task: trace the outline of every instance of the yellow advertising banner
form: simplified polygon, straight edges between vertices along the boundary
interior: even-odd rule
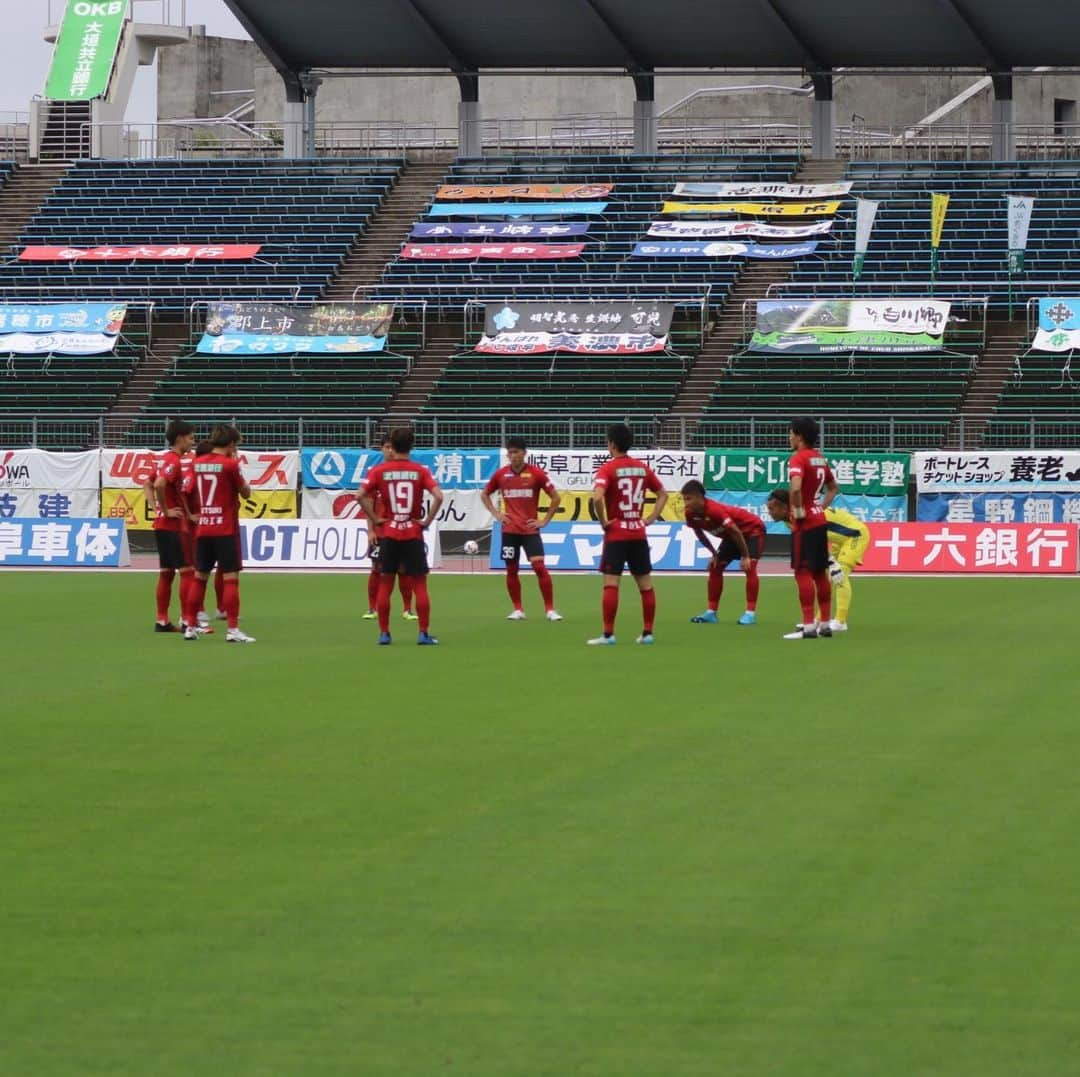
[[[841,203],[837,201],[774,203],[738,202],[728,202],[708,203],[665,201],[661,212],[666,215],[731,214],[740,214],[756,216],[832,216],[840,209]]]
[[[596,520],[596,516],[591,491],[575,490],[571,491],[559,491],[561,498],[560,506],[552,520],[559,522],[587,522]],[[684,506],[682,494],[671,492],[660,519],[667,521],[680,522],[684,520]],[[546,512],[549,500],[546,494],[541,494],[539,504],[541,513]],[[650,510],[655,501],[655,495],[650,493],[646,495],[646,511]]]
[[[130,488],[103,488],[101,498],[101,517],[106,519],[123,518],[129,531],[147,531],[152,530],[155,513],[147,504],[143,489]],[[261,491],[253,491],[251,500],[242,502],[240,516],[245,519],[297,519],[297,494],[293,490]]]
[[[931,193],[931,245],[934,249],[939,247],[949,200],[949,194]]]

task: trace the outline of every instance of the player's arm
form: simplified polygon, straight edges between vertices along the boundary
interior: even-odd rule
[[[802,498],[802,472],[801,467],[793,470],[789,467],[789,499],[792,521],[805,519],[805,511]]]
[[[834,475],[831,471],[827,469],[824,487],[825,492],[822,501],[822,506],[823,510],[829,507],[839,492],[839,487]]]
[[[157,503],[157,512],[171,518],[182,518],[184,514],[182,509],[179,506],[171,509],[166,508],[166,495],[167,481],[163,475],[159,475],[153,484],[153,488]]]
[[[421,528],[425,530],[429,527],[436,517],[444,500],[444,493],[438,485],[432,481],[431,485],[427,487],[427,491],[430,495],[430,502],[427,514],[420,524]]]
[[[375,497],[374,492],[370,491],[363,485],[356,493],[354,497],[363,509],[365,516],[371,525],[376,527],[381,526],[387,522],[386,518],[377,516],[375,505]]]
[[[605,494],[606,488],[606,482],[597,482],[593,489],[592,500],[595,515],[603,531],[607,530],[609,523],[606,512]]]
[[[496,506],[493,499],[486,488],[481,493],[481,499],[482,503],[496,521],[502,524],[506,524],[506,517],[504,512]]]
[[[157,513],[162,513],[164,510],[164,502],[158,502],[155,482],[148,479],[142,485],[145,501],[148,508],[153,510]]]
[[[649,467],[646,477],[646,486],[656,494],[656,501],[651,512],[644,518],[643,523],[646,528],[659,519],[668,500],[668,493],[655,473]]]
[[[739,550],[740,558],[740,567],[744,573],[750,573],[752,564],[748,547],[744,536],[738,527],[733,524],[725,526],[725,535],[731,539]]]
[[[544,488],[549,498],[549,504],[545,515],[542,519],[538,519],[534,522],[538,530],[544,528],[549,524],[561,505],[561,495],[552,483]]]
[[[701,528],[694,527],[692,529],[698,539],[709,551],[715,557],[717,552],[716,548]]]

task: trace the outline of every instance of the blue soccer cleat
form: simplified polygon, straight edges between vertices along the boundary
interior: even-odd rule
[[[643,632],[643,634],[636,638],[636,644],[649,645],[654,644],[654,638],[651,632],[647,633]]]
[[[718,623],[717,613],[712,610],[706,610],[705,612],[690,618],[691,623],[715,624]]]
[[[748,626],[756,624],[756,613],[751,611],[745,611],[740,617],[737,622],[738,625]]]
[[[597,637],[586,640],[587,645],[594,646],[613,646],[617,643],[614,635],[602,635]]]
[[[392,638],[389,632],[383,632],[379,634],[378,645],[382,646],[391,644]]]
[[[425,632],[420,632],[418,636],[417,642],[419,646],[433,646],[439,643],[438,639]]]

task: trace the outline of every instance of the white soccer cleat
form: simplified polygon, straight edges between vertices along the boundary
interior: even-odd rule
[[[215,620],[227,620],[227,612],[221,609],[218,609],[215,614]]]
[[[814,626],[805,626],[799,625],[795,631],[785,634],[783,638],[786,640],[791,640],[814,639],[818,637],[818,629]]]
[[[204,627],[210,625],[210,619],[205,611],[199,611],[197,615],[197,622],[199,627]]]
[[[200,634],[196,629],[189,627],[185,627],[183,630],[183,638],[188,641],[194,641],[200,639]]]
[[[547,621],[554,622],[562,621],[563,619],[562,615],[555,610],[548,610],[545,615]]]
[[[242,643],[255,643],[256,639],[246,634],[239,628],[228,629],[226,637],[226,642],[231,643],[235,642]]]
[[[521,609],[515,609],[507,616],[507,620],[514,621],[521,621],[526,619],[526,613]]]
[[[586,641],[587,645],[594,646],[613,646],[617,643],[614,635],[609,636],[601,635],[601,636],[589,639]]]
[[[840,633],[848,631],[848,626],[846,622],[842,622],[838,620],[834,619],[829,622],[829,626],[833,633]]]

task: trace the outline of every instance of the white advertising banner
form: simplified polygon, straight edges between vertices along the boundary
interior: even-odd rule
[[[1030,223],[1033,211],[1034,198],[1021,196],[1008,196],[1008,247],[1010,251],[1022,251],[1026,249]]]
[[[805,199],[818,200],[837,197],[849,194],[854,184],[850,181],[831,183],[809,184],[779,183],[734,183],[682,182],[675,185],[673,195],[679,197],[758,198]]]
[[[307,569],[370,570],[369,545],[366,521],[354,519],[321,520],[302,519],[286,521],[241,520],[241,542],[245,569]],[[437,568],[442,563],[438,526],[434,525],[425,533],[430,567]]]
[[[99,454],[97,450],[66,453],[52,452],[36,449],[0,450],[0,518],[26,518],[49,519],[97,517],[98,513],[98,486]]]
[[[300,455],[298,451],[264,451],[244,448],[239,455],[244,475],[253,489],[264,491],[296,490],[299,475]],[[100,466],[102,486],[114,489],[138,489],[145,483],[163,457],[165,450],[137,449],[105,449],[100,452]]]
[[[855,247],[857,253],[866,253],[879,206],[878,202],[861,198],[857,200]]]
[[[913,454],[917,493],[936,493],[952,491],[1011,492],[1045,491],[1052,492],[1080,491],[1080,451],[1033,450],[1024,452],[922,452]]]
[[[482,503],[480,490],[444,490],[444,501],[435,520],[442,530],[473,531],[485,530],[492,526],[492,517]],[[361,510],[352,492],[328,489],[304,489],[302,496],[302,518],[307,519],[361,519]]]
[[[773,225],[758,221],[661,220],[651,222],[647,235],[660,238],[688,238],[692,239],[746,237],[783,240],[802,239],[830,233],[834,221],[823,221],[788,227]]]
[[[529,451],[528,460],[546,471],[556,488],[561,491],[592,490],[595,471],[610,458],[605,450],[557,449]],[[689,479],[704,480],[705,452],[654,450],[631,450],[631,455],[652,467],[669,492],[676,491]],[[504,463],[508,462],[504,455]]]

